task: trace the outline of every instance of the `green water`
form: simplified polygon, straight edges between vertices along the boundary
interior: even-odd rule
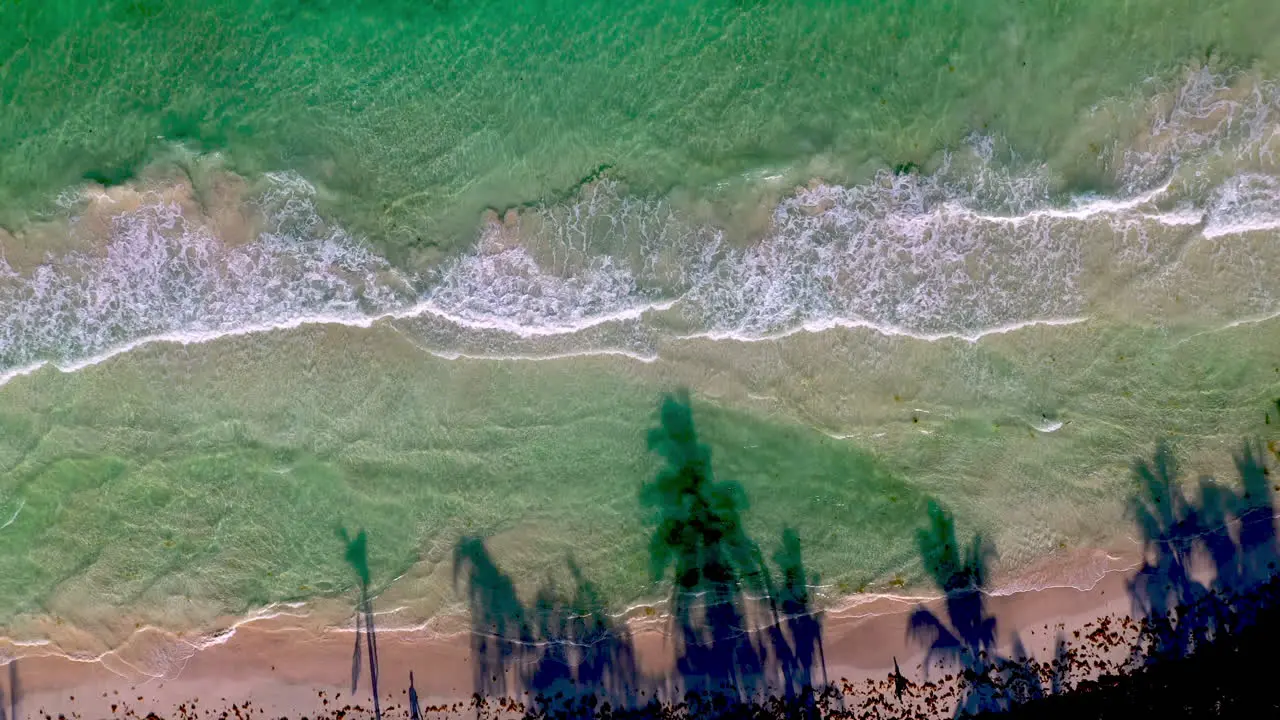
[[[1275,176],[1269,118],[1238,98],[1271,93],[1280,57],[1280,4],[1263,0],[1082,2],[419,2],[0,1],[0,227],[0,249],[33,265],[63,239],[109,252],[81,255],[64,275],[0,274],[0,358],[68,362],[160,332],[210,331],[217,339],[145,346],[66,373],[48,366],[0,386],[0,524],[0,621],[53,615],[118,642],[106,614],[182,628],[273,602],[341,595],[353,586],[338,528],[367,528],[374,585],[385,591],[404,572],[427,591],[421,615],[453,607],[445,566],[458,536],[492,536],[498,560],[528,589],[575,558],[614,606],[662,595],[649,576],[638,488],[659,466],[644,448],[661,392],[687,385],[719,472],[748,490],[747,530],[770,556],[784,527],[796,527],[825,597],[913,585],[922,577],[912,542],[929,497],[953,509],[963,529],[986,532],[1010,567],[1126,535],[1127,465],[1159,436],[1177,436],[1193,470],[1230,474],[1230,454],[1280,388],[1274,320],[1231,325],[1280,308],[1267,267],[1277,261],[1268,198],[1222,201],[1237,173]],[[957,264],[976,275],[1018,254],[1032,290],[997,272],[950,305],[949,286],[912,286],[931,268],[900,252],[865,257],[888,273],[880,331],[827,327],[778,339],[680,336],[684,329],[741,330],[733,297],[707,300],[705,317],[653,317],[570,334],[554,323],[635,306],[539,284],[546,306],[465,313],[516,294],[483,273],[449,309],[473,324],[418,317],[226,335],[247,325],[332,313],[337,270],[282,261],[249,271],[255,249],[203,277],[220,237],[161,251],[155,223],[121,231],[73,191],[88,182],[158,193],[190,180],[192,228],[221,203],[255,203],[219,184],[236,177],[256,192],[296,173],[317,187],[314,195],[278,193],[280,204],[308,209],[270,226],[289,248],[340,227],[396,267],[423,270],[475,248],[483,210],[522,207],[519,240],[571,273],[603,257],[640,262],[654,246],[677,268],[722,227],[735,247],[759,241],[791,186],[818,178],[861,188],[965,187],[964,200],[1025,210],[1050,197],[1114,192],[1132,165],[1154,174],[1123,192],[1145,192],[1172,174],[1170,194],[1124,216],[1023,225],[899,211],[892,192],[842,199],[830,227],[882,221],[887,234],[917,221],[980,250]],[[802,221],[839,205],[831,194],[791,212],[776,255],[800,263],[839,244]],[[840,316],[809,296],[811,275],[845,278],[854,265],[799,272],[790,286],[751,285],[746,304],[796,292],[791,325]],[[903,336],[915,311],[931,313],[919,333],[1030,320],[1085,320],[968,340]],[[945,164],[940,153],[976,135],[999,140],[1000,158]],[[1162,108],[1217,83],[1165,136],[1151,129]],[[1178,145],[1167,166],[1115,160]],[[1212,128],[1222,97],[1243,108],[1221,133]],[[1183,203],[1211,209],[1189,224],[1169,219]],[[553,356],[606,349],[642,358]],[[653,247],[641,243],[655,219],[668,223]],[[125,318],[90,311],[119,299]],[[468,359],[456,353],[542,359]],[[789,257],[797,237],[818,239]],[[510,327],[562,333],[524,337]]]
[[[497,538],[498,558],[525,590],[563,574],[565,559],[574,557],[614,604],[662,595],[648,576],[647,532],[637,492],[660,465],[645,449],[645,433],[656,424],[657,393],[676,384],[698,384],[696,367],[642,370],[629,361],[588,358],[544,363],[444,361],[422,357],[389,332],[312,328],[268,337],[231,338],[192,350],[163,345],[68,375],[49,370],[5,385],[0,455],[7,509],[23,499],[0,556],[4,618],[51,613],[98,632],[104,607],[167,626],[204,626],[218,612],[243,612],[268,603],[348,592],[356,579],[344,564],[339,527],[367,528],[375,586],[381,589],[416,563],[447,564],[456,538],[471,534]],[[1035,338],[977,346],[952,344],[923,365],[956,374],[964,387],[948,389],[946,379],[916,389],[936,412],[950,406],[947,417],[930,417],[884,398],[882,415],[863,424],[890,437],[835,440],[804,425],[823,410],[820,392],[780,412],[736,411],[722,402],[698,400],[694,412],[721,476],[742,482],[752,504],[745,514],[748,533],[771,555],[785,526],[800,532],[809,569],[822,577],[828,599],[866,587],[884,590],[923,579],[912,540],[930,496],[955,508],[964,528],[986,533],[1005,562],[1026,562],[1063,547],[1087,547],[1123,528],[1129,464],[1159,437],[1177,438],[1194,471],[1231,479],[1230,458],[1241,438],[1263,430],[1260,414],[1280,388],[1275,333],[1227,333],[1179,344],[1157,334],[1090,330],[1057,339]],[[888,374],[851,368],[841,377],[791,370],[792,381],[858,390],[865,384],[907,392],[916,366]],[[1052,434],[1035,433],[1026,419],[1029,399],[1037,407],[1057,407],[1071,424]],[[450,608],[447,588],[428,585],[434,598],[417,611]],[[199,599],[195,608],[172,612],[174,597]],[[867,348],[867,339],[851,336],[847,348]],[[734,390],[731,404],[752,404]],[[1049,366],[1057,354],[1068,366]]]
[[[1279,60],[1280,7],[1265,0],[1131,0],[1124,2],[853,2],[706,0],[683,2],[469,2],[276,0],[190,3],[183,0],[5,0],[0,9],[0,221],[12,227],[82,178],[118,183],[140,172],[174,143],[227,154],[241,173],[292,169],[330,189],[329,210],[399,261],[422,265],[470,239],[480,210],[569,195],[580,181],[605,167],[639,193],[707,187],[743,171],[774,167],[801,182],[814,175],[849,181],[878,166],[927,162],[934,152],[975,131],[1004,136],[1031,159],[1054,159],[1069,186],[1091,187],[1106,179],[1077,122],[1087,108],[1187,63],[1214,55],[1234,67]]]
[[[7,496],[25,498],[21,514],[7,530],[2,557],[4,617],[44,610],[84,622],[92,604],[146,614],[172,595],[193,597],[241,612],[268,603],[346,589],[355,581],[343,560],[339,526],[367,528],[375,583],[381,586],[419,560],[441,561],[461,534],[523,536],[522,552],[506,559],[517,577],[532,581],[560,571],[568,553],[588,568],[613,602],[656,596],[647,573],[647,539],[638,489],[660,466],[645,450],[645,434],[655,423],[660,383],[651,378],[623,379],[628,365],[596,360],[535,366],[405,361],[403,345],[383,334],[336,334],[387,352],[355,352],[308,362],[300,351],[332,334],[317,328],[265,343],[251,338],[202,353],[193,366],[166,350],[127,362],[111,362],[76,375],[43,374],[7,385],[1,450]],[[782,425],[700,402],[696,414],[722,476],[742,482],[758,510],[748,513],[749,530],[770,553],[785,526],[797,525],[828,568],[847,582],[868,582],[911,563],[909,523],[923,512],[923,496],[873,455],[802,427]],[[165,372],[181,365],[182,382]]]

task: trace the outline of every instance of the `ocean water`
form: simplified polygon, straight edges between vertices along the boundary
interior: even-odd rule
[[[243,172],[298,171],[330,192],[328,209],[394,260],[424,267],[470,243],[480,211],[572,196],[579,184],[605,167],[625,177],[641,193],[713,186],[746,171],[780,172],[798,183],[820,174],[841,182],[859,180],[880,167],[927,161],[974,131],[1005,135],[1023,155],[1054,161],[1070,185],[1101,185],[1106,175],[1088,156],[1090,143],[1105,143],[1112,128],[1089,128],[1082,117],[1094,105],[1192,62],[1216,57],[1236,68],[1280,61],[1273,39],[1280,11],[1260,0],[1132,0],[1115,7],[1079,1],[1048,4],[703,0],[645,3],[569,0],[512,3],[489,0],[443,1],[218,0],[194,6],[180,0],[55,0],[43,3],[11,0],[0,6],[0,94],[6,110],[0,122],[0,202],[9,224],[48,207],[51,198],[85,178],[111,182],[127,179],[171,152],[169,142],[227,154]],[[730,199],[721,213],[749,212]]]
[[[275,603],[340,604],[356,581],[343,562],[338,527],[367,527],[376,586],[410,624],[458,608],[446,565],[460,535],[484,534],[524,591],[559,576],[572,556],[617,609],[662,596],[649,574],[638,486],[658,468],[644,445],[662,391],[688,386],[719,473],[742,482],[752,501],[747,527],[770,555],[784,527],[797,528],[825,599],[920,584],[912,533],[934,497],[995,542],[1004,576],[1066,550],[1115,546],[1134,533],[1125,514],[1129,464],[1159,437],[1174,435],[1191,473],[1231,474],[1231,453],[1280,389],[1280,289],[1273,278],[1280,263],[1280,12],[1269,3],[982,4],[734,3],[325,3],[8,2],[0,3],[0,618],[11,636],[99,653],[145,625],[201,631]]]

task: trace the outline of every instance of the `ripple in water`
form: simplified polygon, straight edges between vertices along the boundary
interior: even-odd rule
[[[589,185],[577,202],[532,208],[512,223],[487,223],[474,250],[425,277],[406,277],[317,213],[314,188],[295,175],[271,175],[254,202],[264,223],[254,242],[224,244],[205,221],[184,216],[179,203],[157,199],[113,216],[101,252],[72,253],[22,273],[0,259],[0,370],[12,371],[49,360],[67,366],[157,336],[206,340],[227,333],[315,321],[367,325],[377,318],[434,315],[462,327],[523,337],[570,335],[606,322],[638,320],[649,309],[675,307],[694,334],[755,339],[802,328],[861,326],[926,338],[967,337],[1035,322],[1067,322],[1089,312],[1091,274],[1126,264],[1145,272],[1178,262],[1187,231],[1221,244],[1225,259],[1256,275],[1228,236],[1280,228],[1280,188],[1271,154],[1280,144],[1280,89],[1274,84],[1196,71],[1120,158],[1121,198],[1089,197],[1054,205],[1046,170],[997,163],[993,139],[976,137],[929,174],[880,172],[868,183],[851,187],[816,183],[779,202],[766,237],[749,247],[733,247],[716,228],[696,224],[665,201],[631,197],[609,179]],[[1248,313],[1274,312],[1276,303],[1267,290],[1249,296]],[[1089,264],[1101,248],[1102,270]],[[1267,287],[1249,276],[1237,283]]]

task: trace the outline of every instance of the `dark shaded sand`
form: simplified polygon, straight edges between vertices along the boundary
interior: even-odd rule
[[[289,628],[289,617],[244,624],[224,641],[194,653],[174,676],[139,682],[139,673],[116,662],[117,673],[104,662],[80,662],[53,655],[40,655],[41,648],[8,647],[19,658],[20,717],[145,717],[149,712],[165,718],[237,716],[301,718],[372,716],[369,684],[366,672],[355,695],[350,692],[353,632]],[[881,709],[893,715],[949,716],[955,708],[958,678],[956,666],[924,669],[925,647],[908,637],[909,615],[922,604],[909,597],[879,596],[867,599],[853,598],[847,607],[824,613],[826,676],[841,692],[845,708]],[[1123,665],[1137,636],[1137,626],[1127,621],[1132,604],[1126,588],[1133,562],[1093,551],[1057,562],[1060,570],[1069,563],[1097,568],[1100,557],[1112,567],[1088,589],[1062,587],[988,596],[987,611],[996,618],[1000,656],[1024,652],[1043,662],[1052,658],[1060,634],[1089,661],[1074,668],[1071,678],[1074,683]],[[377,635],[384,717],[408,717],[408,677],[412,670],[422,706],[429,716],[476,716],[469,635],[432,636],[426,631],[383,632]],[[672,668],[670,643],[658,620],[632,622],[639,668],[646,675],[667,676]],[[910,685],[899,701],[890,681],[896,659]],[[480,715],[501,716],[500,706],[492,703]],[[923,605],[941,613],[942,603],[936,598]],[[1015,636],[1021,641],[1021,651],[1015,651]]]

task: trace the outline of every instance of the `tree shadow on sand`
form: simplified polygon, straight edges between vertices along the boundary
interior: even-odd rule
[[[981,535],[976,534],[966,549],[958,540],[953,516],[935,502],[929,502],[929,526],[917,531],[917,544],[924,567],[934,582],[944,593],[942,616],[922,606],[910,616],[908,631],[910,639],[927,645],[925,660],[926,676],[935,666],[959,668],[960,690],[955,713],[959,717],[978,713],[1008,710],[1013,704],[1044,696],[1041,674],[1016,635],[1013,642],[1013,657],[1001,657],[996,652],[997,620],[987,611],[985,590],[989,576],[989,565],[996,551]]]
[[[580,717],[626,714],[645,717],[674,706],[688,717],[725,717],[771,701],[791,717],[815,715],[815,684],[826,681],[821,616],[814,611],[812,589],[818,580],[804,567],[800,535],[788,528],[773,559],[779,575],[775,578],[758,545],[748,537],[741,520],[748,501],[740,485],[713,477],[710,449],[699,440],[687,394],[664,397],[659,413],[659,425],[648,433],[648,447],[667,460],[664,468],[639,493],[654,530],[649,543],[650,567],[655,580],[670,580],[669,613],[674,675],[649,677],[637,669],[634,641],[625,621],[606,614],[606,603],[572,558],[566,559],[573,586],[566,594],[547,583],[525,607],[510,576],[501,571],[480,537],[462,538],[454,555],[454,585],[464,585],[472,620],[472,646],[475,669],[474,701],[479,708],[490,698],[515,698],[528,691],[527,713],[537,716]]]
[[[1131,645],[1113,646],[1106,623],[1092,633],[1094,647],[1069,649],[1060,635],[1053,662],[1047,666],[995,655],[996,622],[983,609],[982,593],[987,553],[979,537],[962,553],[949,515],[932,506],[930,530],[920,532],[919,543],[926,567],[946,594],[946,621],[923,608],[912,616],[911,631],[931,644],[927,660],[940,656],[959,663],[964,687],[956,715],[993,712],[1046,713],[1089,706],[1078,698],[1095,693],[1116,707],[1091,706],[1109,717],[1120,707],[1136,710],[1138,702],[1175,709],[1183,692],[1188,703],[1201,700],[1207,688],[1232,688],[1234,692],[1257,692],[1234,676],[1250,663],[1242,658],[1223,664],[1258,637],[1249,629],[1259,624],[1259,617],[1275,614],[1277,539],[1275,527],[1275,489],[1260,440],[1245,440],[1233,457],[1240,484],[1225,483],[1203,476],[1192,488],[1183,483],[1175,454],[1167,442],[1158,443],[1151,457],[1137,460],[1131,469],[1135,485],[1129,508],[1141,534],[1144,559],[1128,583],[1136,634]],[[1072,689],[1069,672],[1082,668],[1089,676]],[[1106,662],[1104,653],[1119,649],[1122,656]],[[1047,701],[1020,707],[1024,702],[1043,698]],[[1077,653],[1094,658],[1078,664]],[[1264,647],[1275,647],[1273,639],[1262,639]],[[1014,656],[1022,656],[1015,637]]]
[[[18,671],[18,660],[14,659],[7,662],[8,690],[0,686],[0,720],[17,720],[21,717],[19,707],[20,699],[22,694]]]
[[[659,410],[659,425],[649,432],[648,447],[666,460],[666,466],[641,489],[640,498],[654,529],[649,543],[650,568],[655,581],[671,577],[670,612],[677,672],[667,690],[682,696],[693,714],[711,716],[774,699],[799,714],[813,710],[815,670],[820,666],[825,683],[825,660],[821,637],[821,616],[814,612],[811,587],[819,581],[804,569],[799,534],[786,528],[774,560],[781,576],[776,582],[757,544],[745,532],[741,517],[748,507],[747,495],[739,484],[714,477],[710,448],[699,440],[688,394],[666,395]]]
[[[471,644],[474,673],[474,693],[478,699],[515,697],[519,692],[518,671],[527,664],[527,656],[533,652],[533,631],[512,579],[498,568],[480,537],[463,537],[455,547],[453,573],[455,587],[464,582],[472,627]]]
[[[372,600],[369,593],[370,577],[367,548],[367,535],[364,530],[359,531],[353,539],[344,527],[338,533],[346,545],[345,552],[345,560],[357,573],[359,580],[359,602],[356,614],[356,626],[351,675],[351,693],[356,693],[361,672],[362,658],[361,647],[362,635],[367,646],[368,668],[375,718],[381,718],[381,708],[378,687],[378,664],[377,647]]]
[[[1219,672],[1256,624],[1280,629],[1278,612],[1266,610],[1280,596],[1274,486],[1261,441],[1245,441],[1234,455],[1239,485],[1203,478],[1191,489],[1185,488],[1169,444],[1158,444],[1151,458],[1134,462],[1131,511],[1142,536],[1144,559],[1128,586],[1138,639],[1115,644],[1113,628],[1105,623],[1070,646],[1060,632],[1050,661],[1036,662],[1013,633],[1008,656],[997,652],[997,620],[988,608],[986,592],[995,548],[979,534],[962,544],[952,514],[934,502],[928,505],[928,524],[915,537],[924,568],[944,595],[937,610],[921,606],[909,618],[908,638],[926,646],[925,677],[938,666],[956,669],[943,683],[912,684],[894,664],[889,699],[866,700],[861,709],[844,706],[845,697],[828,682],[820,613],[814,609],[813,590],[820,580],[804,566],[801,538],[786,528],[769,560],[744,527],[748,496],[739,484],[715,476],[709,447],[700,440],[687,394],[665,396],[647,446],[666,461],[656,477],[639,488],[640,505],[652,530],[648,545],[652,578],[670,587],[667,603],[670,672],[646,673],[639,668],[636,640],[625,619],[609,615],[607,602],[571,556],[566,558],[568,583],[544,583],[526,602],[480,536],[459,539],[453,558],[454,586],[464,592],[470,612],[476,715],[575,718],[863,717],[867,709],[891,718],[909,710],[902,695],[916,695],[917,707],[954,708],[955,717],[1082,706],[1073,699],[1096,692],[1113,698],[1126,687],[1165,682],[1163,693],[1176,701],[1178,662],[1194,661],[1197,672]],[[347,560],[360,577],[360,600],[352,675],[353,689],[361,676],[361,638],[366,638],[370,679],[377,693],[377,660],[365,535],[343,534]],[[1090,641],[1129,653],[1127,661],[1105,666]],[[422,714],[411,679],[410,715]],[[1168,659],[1173,670],[1151,673]],[[1070,677],[1085,668],[1089,678]]]
[[[746,536],[740,513],[748,507],[745,491],[736,483],[714,478],[709,447],[699,441],[687,396],[668,396],[661,405],[659,426],[649,431],[648,446],[668,462],[655,479],[645,484],[640,493],[641,504],[650,511],[654,530],[649,543],[650,567],[654,581],[665,579],[670,571],[673,586],[669,602],[678,672],[684,694],[694,697],[722,697],[738,703],[758,696],[765,661],[751,637],[749,590],[756,598],[768,595],[768,582],[758,546]]]
[[[1140,459],[1133,468],[1138,488],[1130,504],[1142,534],[1145,559],[1129,586],[1135,615],[1144,620],[1143,643],[1134,649],[1134,657],[1152,661],[1186,656],[1213,639],[1238,630],[1252,621],[1246,599],[1251,592],[1272,579],[1276,569],[1275,495],[1260,441],[1247,439],[1233,457],[1241,482],[1238,489],[1204,476],[1189,496],[1183,487],[1176,460],[1168,443],[1159,443],[1150,461]],[[1212,575],[1207,582],[1195,579],[1196,558],[1206,558],[1210,566],[1199,575]]]
[[[1270,717],[1280,713],[1280,700],[1275,696],[1271,669],[1280,640],[1280,579],[1277,575],[1278,553],[1275,523],[1275,484],[1268,466],[1267,451],[1280,457],[1275,444],[1249,438],[1232,454],[1239,483],[1223,483],[1205,476],[1193,484],[1183,482],[1173,449],[1167,442],[1158,443],[1151,457],[1133,463],[1134,492],[1130,509],[1141,533],[1144,559],[1128,586],[1137,633],[1126,662],[1118,667],[1094,662],[1094,678],[1079,683],[1076,690],[1017,708],[1013,717],[1043,718],[1216,717]]]
[[[781,547],[774,556],[774,562],[779,571],[781,583],[770,595],[777,599],[774,607],[775,621],[771,627],[770,646],[777,661],[777,671],[782,680],[785,700],[811,705],[815,691],[828,685],[825,654],[822,639],[822,617],[814,609],[812,588],[820,583],[819,576],[809,574],[803,563],[801,542],[798,534],[793,528],[786,528],[783,532]],[[820,679],[814,675],[817,670],[821,672]]]
[[[571,594],[562,594],[551,584],[541,588],[527,609],[516,593],[514,581],[499,569],[481,538],[469,537],[459,542],[455,555],[455,581],[465,583],[472,620],[472,645],[475,679],[474,700],[479,710],[492,699],[514,699],[529,693],[529,716],[590,717],[606,709],[613,711],[636,707],[644,689],[635,662],[632,640],[627,626],[606,614],[596,589],[571,558],[567,562],[575,585]]]

